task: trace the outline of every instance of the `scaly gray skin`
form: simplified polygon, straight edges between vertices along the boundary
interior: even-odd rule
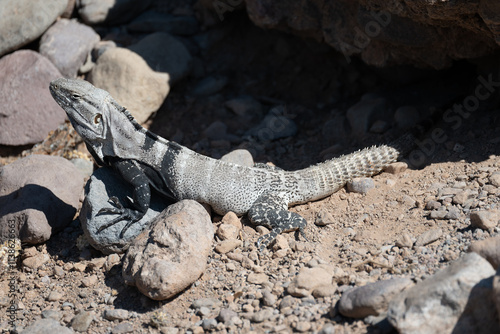
[[[119,217],[100,227],[99,232],[123,220],[129,221],[122,231],[121,237],[129,226],[142,218],[149,207],[152,187],[165,196],[176,200],[190,199],[209,204],[217,214],[223,215],[230,211],[240,215],[247,214],[253,223],[271,228],[271,232],[257,239],[259,248],[263,249],[283,231],[297,229],[304,236],[305,219],[296,213],[288,211],[289,206],[323,198],[337,191],[353,178],[377,174],[389,164],[395,162],[401,154],[399,149],[385,145],[368,148],[297,171],[286,171],[275,169],[242,166],[206,157],[176,143],[160,137],[150,132],[137,123],[126,109],[118,104],[106,91],[97,88],[85,81],[60,78],[50,83],[50,91],[55,100],[66,112],[74,128],[84,140],[89,150],[98,164],[112,166],[124,179],[134,187],[133,200],[130,208],[123,207],[116,198],[111,198],[117,208],[102,209],[100,213],[118,213]]]

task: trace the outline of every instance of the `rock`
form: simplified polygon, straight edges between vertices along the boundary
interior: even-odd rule
[[[445,219],[455,219],[453,220],[459,219],[459,218],[461,214],[461,210],[455,206],[451,206],[453,207],[450,207],[446,215],[445,214]]]
[[[23,266],[34,270],[42,266],[49,261],[50,261],[50,256],[47,254],[40,253],[36,252],[38,253],[31,255],[33,256],[26,256],[26,254],[23,255],[27,257],[23,260]]]
[[[332,286],[333,273],[320,266],[312,268],[302,268],[292,281],[288,287],[287,292],[291,295],[297,297],[302,297],[309,296],[314,293],[315,290],[321,288],[325,286]]]
[[[215,246],[215,251],[221,254],[225,254],[241,246],[242,242],[240,240],[236,239],[227,239],[218,243],[216,247]]]
[[[106,309],[104,312],[103,317],[108,320],[110,321],[119,320],[127,320],[129,317],[129,311],[128,311],[124,309]]]
[[[252,154],[247,150],[245,149],[238,149],[232,151],[221,157],[222,161],[231,163],[248,167],[252,167],[254,166],[254,162]]]
[[[315,224],[318,226],[324,226],[335,223],[335,220],[331,214],[327,210],[323,209],[324,210],[320,210],[317,215],[315,220]]]
[[[31,50],[19,50],[0,59],[0,105],[1,105],[0,116],[2,120],[0,124],[0,145],[22,145],[33,144],[41,141],[47,136],[48,132],[55,129],[65,121],[66,114],[53,99],[48,89],[49,83],[62,75],[55,66],[46,58]]]
[[[495,210],[484,210],[480,211],[470,212],[470,219],[472,227],[477,227],[486,230],[490,230],[496,227],[500,218],[499,212]]]
[[[495,271],[487,261],[475,253],[468,253],[427,279],[404,291],[394,298],[389,304],[388,318],[391,324],[401,333],[476,333],[494,333],[498,332],[495,307],[491,296],[492,280]]]
[[[95,318],[95,316],[93,312],[91,312],[83,311],[79,313],[72,319],[71,324],[71,326],[75,331],[80,332],[87,332],[92,322]]]
[[[151,199],[150,207],[144,217],[136,223],[132,224],[122,237],[119,236],[123,228],[127,223],[126,219],[98,233],[100,227],[118,216],[117,214],[98,214],[103,207],[112,208],[115,206],[110,202],[109,197],[115,196],[120,200],[123,205],[127,206],[126,198],[132,196],[133,192],[133,188],[124,180],[110,167],[104,167],[96,170],[88,181],[85,187],[85,199],[82,206],[79,217],[86,238],[92,246],[105,254],[116,253],[123,253],[135,237],[140,234],[143,229],[149,226],[152,220],[167,206],[167,202],[161,198],[153,195]]]
[[[149,7],[153,0],[136,1],[132,0],[80,0],[78,3],[78,13],[84,22],[89,25],[103,24],[112,25],[116,25],[126,23]]]
[[[368,99],[362,100],[350,107],[347,111],[346,116],[354,135],[360,136],[364,134],[368,131],[375,120],[382,119],[383,117],[390,118],[391,115],[387,115],[387,101],[383,98],[377,98],[373,99]]]
[[[342,0],[333,2],[324,0],[310,1],[300,3],[292,1],[280,2],[269,0],[249,0],[244,2],[250,19],[259,27],[269,29],[277,29],[324,42],[342,53],[349,63],[354,55],[361,58],[365,63],[379,67],[388,66],[392,64],[408,64],[439,69],[450,66],[453,59],[465,59],[476,58],[490,53],[497,48],[500,32],[498,28],[499,22],[498,16],[499,10],[496,2],[484,1],[475,7],[467,3],[454,3],[444,7],[440,7],[425,1],[419,1],[408,3],[404,1],[387,2],[382,4],[376,1],[354,1]],[[402,31],[406,32],[404,36],[400,36]]]
[[[348,191],[358,193],[365,194],[370,190],[374,188],[375,188],[375,184],[372,178],[369,178],[363,177],[361,178],[355,178],[347,182],[347,187]]]
[[[189,36],[199,32],[199,25],[197,20],[194,16],[184,15],[178,16],[166,14],[154,11],[146,11],[137,17],[127,25],[127,30],[130,32],[146,33],[161,32],[169,33],[175,35]]]
[[[100,37],[93,29],[74,20],[60,19],[45,32],[42,37],[40,43],[39,52],[50,60],[59,70],[63,76],[70,78],[75,78],[79,69],[85,62],[94,46],[99,42]]]
[[[47,319],[52,319],[57,321],[61,320],[62,316],[62,315],[59,311],[51,309],[46,309],[41,312],[41,314],[42,318]]]
[[[131,333],[135,332],[134,327],[130,322],[121,322],[112,328],[111,331],[112,334]]]
[[[255,323],[261,323],[271,318],[273,314],[273,310],[269,308],[265,308],[265,309],[256,312],[252,314],[250,320]]]
[[[468,190],[464,190],[457,193],[457,194],[453,196],[453,203],[462,205],[469,199],[474,197],[474,195]]]
[[[160,32],[148,35],[135,44],[128,47],[128,49],[138,54],[145,60],[149,67],[157,72],[168,73],[170,80],[167,82],[171,85],[186,77],[190,73],[192,58],[190,53],[183,43],[174,37],[166,33]]]
[[[247,278],[247,282],[253,284],[262,284],[268,281],[269,278],[268,278],[267,274],[263,273],[250,273]]]
[[[413,240],[411,236],[407,233],[404,233],[395,243],[397,247],[401,247],[401,248],[405,247],[408,248],[412,248],[413,244]]]
[[[489,181],[491,184],[492,185],[496,187],[500,187],[500,172],[495,172],[489,177]]]
[[[413,106],[403,106],[396,109],[394,115],[394,119],[398,128],[403,129],[409,129],[415,126],[420,120],[420,115],[417,109]]]
[[[415,247],[424,246],[429,244],[439,239],[443,234],[443,232],[441,228],[435,228],[425,232],[418,236],[414,244]]]
[[[205,78],[198,82],[192,90],[191,93],[194,96],[200,97],[213,95],[217,93],[225,87],[228,81],[227,77],[223,76],[210,76]]]
[[[89,160],[78,158],[74,158],[76,159],[71,159],[70,162],[79,170],[83,177],[88,178],[92,175],[94,169],[93,162]]]
[[[72,222],[77,209],[80,205],[79,200],[83,185],[83,178],[77,170],[70,162],[63,158],[53,156],[37,155],[32,155],[0,168],[0,235],[8,235],[9,226],[14,223],[16,232],[23,243],[36,244],[47,241],[53,233],[60,230]]]
[[[398,278],[394,279],[379,281],[349,290],[343,294],[339,302],[339,312],[346,317],[355,318],[364,318],[370,315],[379,315],[385,313],[387,310],[389,303],[397,294],[413,285],[413,282],[407,278]]]
[[[91,287],[95,285],[97,283],[98,279],[97,275],[90,275],[92,276],[87,276],[81,279],[82,286],[85,287]]]
[[[58,291],[51,291],[47,298],[47,301],[51,301],[52,302],[61,300],[63,298],[64,294]]]
[[[160,108],[170,89],[169,84],[169,74],[154,72],[139,55],[127,49],[118,48],[110,48],[99,57],[91,72],[89,73],[88,80],[96,86],[109,92],[118,103],[128,109],[139,123],[143,123],[155,112]]]
[[[44,31],[64,12],[69,0],[56,0],[49,2],[42,0],[4,0],[0,2],[0,17],[3,17],[0,21],[0,30],[2,34],[0,41],[0,56],[20,48],[41,36]],[[3,70],[1,73],[6,74]]]
[[[428,210],[435,210],[440,208],[441,207],[441,203],[439,201],[433,200],[431,200],[426,203],[426,207],[424,207]]]
[[[252,96],[243,95],[245,96],[240,96],[227,101],[223,105],[234,113],[239,116],[251,116],[260,115],[262,112],[262,105],[256,100]]]
[[[206,210],[198,202],[191,200],[183,200],[172,205],[153,221],[151,228],[143,232],[134,240],[125,256],[123,268],[123,276],[126,283],[135,286],[146,296],[155,300],[164,300],[174,296],[185,289],[201,276],[206,269],[208,256],[211,252],[214,232],[212,223]]]
[[[211,331],[215,329],[216,329],[217,325],[217,321],[214,319],[204,319],[202,322],[202,328],[206,331]]]
[[[23,329],[20,333],[23,334],[48,334],[52,333],[69,334],[74,333],[72,330],[62,325],[57,321],[53,319],[40,319]]]
[[[265,117],[258,125],[247,131],[246,135],[252,136],[262,142],[270,141],[282,138],[290,137],[295,135],[298,129],[296,123],[291,119],[286,116],[286,110],[284,106],[280,106],[270,110],[268,114]]]
[[[407,163],[403,162],[394,162],[386,167],[384,170],[384,172],[396,175],[399,174],[400,174],[407,170],[408,166]]]
[[[495,237],[491,237],[483,240],[478,241],[474,241],[469,247],[468,252],[474,252],[478,254],[484,258],[497,270],[500,266],[500,235]]]
[[[221,310],[217,318],[218,321],[223,323],[225,324],[229,324],[232,318],[237,317],[238,317],[238,314],[234,311],[228,308],[226,308]]]
[[[242,224],[240,220],[237,215],[233,212],[229,211],[226,215],[224,215],[221,222],[224,224],[227,224],[235,226],[239,231],[242,230]]]
[[[239,235],[240,229],[237,227],[231,224],[226,224],[222,223],[218,228],[216,233],[218,237],[222,240],[232,239],[236,239]]]

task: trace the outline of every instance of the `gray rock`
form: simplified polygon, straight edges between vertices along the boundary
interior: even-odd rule
[[[69,161],[80,171],[80,173],[85,177],[90,177],[92,174],[94,169],[93,164],[93,162],[85,159],[77,158],[75,158]]]
[[[137,1],[133,0],[80,0],[78,3],[78,12],[80,16],[85,23],[90,25],[101,24],[115,25],[119,24],[126,23],[148,8],[152,2],[152,0]]]
[[[41,314],[43,319],[52,319],[57,321],[61,320],[62,316],[62,315],[59,311],[51,309],[44,309]]]
[[[409,278],[398,278],[396,279],[384,280],[368,284],[364,286],[351,289],[343,294],[339,302],[339,312],[346,317],[357,318],[363,318],[372,315],[379,315],[386,312],[390,301],[398,294],[405,289],[409,288],[413,283]]]
[[[166,73],[160,73],[152,70],[141,56],[127,49],[121,48],[110,48],[97,59],[96,64],[88,75],[88,80],[96,86],[109,92],[117,102],[128,109],[139,123],[143,123],[155,112],[160,108],[170,89],[169,83],[169,75]]]
[[[397,109],[394,114],[394,119],[398,128],[404,129],[408,129],[414,127],[420,120],[420,115],[417,109],[413,106],[402,106]]]
[[[335,326],[331,323],[327,323],[319,330],[318,334],[335,334]]]
[[[286,115],[286,110],[284,106],[279,106],[270,110],[263,120],[259,124],[248,131],[247,131],[246,135],[252,136],[261,142],[270,141],[282,138],[293,136],[297,133],[298,128],[295,122]]]
[[[418,236],[416,240],[414,245],[415,247],[424,246],[429,244],[439,239],[443,234],[443,232],[441,228],[435,228],[425,232]]]
[[[261,323],[265,321],[270,319],[272,317],[273,313],[272,309],[269,309],[267,308],[254,313],[253,313],[250,319],[252,322],[257,323]]]
[[[489,181],[491,184],[492,185],[496,187],[500,187],[500,172],[495,172],[489,177]]]
[[[459,259],[429,278],[402,292],[391,301],[388,313],[388,318],[391,324],[401,333],[432,333],[497,333],[499,329],[496,320],[496,310],[492,298],[492,276],[496,273],[488,262],[476,253],[469,253],[464,255]]]
[[[371,126],[376,120],[386,118],[390,118],[391,115],[388,115],[387,108],[387,101],[383,98],[376,98],[374,99],[370,99],[362,100],[349,108],[346,114],[347,119],[354,134],[358,136],[365,134],[369,130]]]
[[[15,222],[16,229],[22,242],[30,244],[37,244],[47,241],[53,232],[60,230],[72,222],[74,216],[80,204],[79,200],[83,185],[83,178],[76,168],[66,159],[54,156],[32,155],[0,168],[0,235],[8,235],[9,223]]]
[[[186,36],[196,34],[199,30],[199,25],[197,19],[193,16],[177,16],[165,14],[154,11],[146,11],[130,22],[127,26],[128,31],[133,32],[145,33],[164,32],[176,35],[181,35]]]
[[[486,230],[491,230],[497,226],[500,219],[499,211],[494,210],[483,210],[479,211],[471,212],[470,216],[471,226],[476,227]]]
[[[33,41],[41,35],[64,11],[68,3],[68,0],[56,0],[48,2],[43,0],[2,0],[0,3],[0,29],[1,33],[0,44],[0,56],[17,49]]]
[[[335,220],[331,214],[331,213],[326,210],[322,209],[324,210],[320,210],[317,215],[315,220],[315,224],[318,226],[324,226],[335,223]]]
[[[57,321],[53,319],[39,319],[32,324],[25,328],[19,333],[24,334],[52,334],[56,333],[65,334],[69,334],[74,333],[72,330],[62,325]]]
[[[214,319],[204,319],[202,322],[202,327],[205,331],[209,331],[214,330],[217,326],[217,321]]]
[[[262,105],[256,100],[252,96],[243,95],[245,96],[240,96],[227,101],[223,105],[234,113],[239,116],[249,116],[260,115],[262,112]]]
[[[112,334],[131,333],[135,332],[133,325],[129,322],[121,322],[112,328],[111,331]]]
[[[453,206],[449,208],[447,213],[445,217],[445,219],[455,219],[453,220],[459,219],[459,218],[461,214],[461,210],[455,206]]]
[[[0,145],[25,145],[40,142],[47,136],[48,132],[55,129],[64,122],[66,115],[53,99],[48,89],[49,82],[62,76],[55,66],[46,58],[31,50],[21,50],[0,59],[0,103],[1,107],[0,112]]]
[[[206,269],[208,257],[212,250],[214,231],[210,217],[201,204],[192,200],[183,200],[172,205],[153,221],[151,228],[141,233],[132,243],[125,257],[122,274],[125,281],[128,285],[134,285],[146,296],[155,300],[162,300],[170,298],[184,290],[201,276]]]
[[[213,95],[217,93],[225,87],[228,81],[227,77],[223,76],[210,76],[205,78],[198,82],[192,90],[191,93],[194,96],[199,96],[197,97]]]
[[[225,308],[221,310],[217,318],[218,321],[223,323],[225,324],[229,324],[232,318],[237,317],[238,317],[238,314],[234,311],[230,309],[226,308]]]
[[[364,177],[360,178],[355,178],[347,182],[347,187],[348,191],[357,193],[366,194],[367,192],[375,187],[375,184],[372,178],[369,178]]]
[[[249,167],[253,167],[254,166],[254,162],[252,154],[247,150],[245,149],[238,149],[230,152],[221,157],[221,160],[227,162],[235,164]]]
[[[88,181],[85,187],[85,199],[79,217],[84,234],[92,246],[105,254],[116,253],[123,253],[128,247],[130,243],[143,229],[147,227],[150,223],[167,205],[159,196],[152,196],[151,205],[145,216],[139,221],[131,225],[122,238],[120,238],[120,234],[127,221],[121,221],[97,234],[97,229],[119,215],[115,214],[98,214],[99,210],[105,207],[110,208],[115,207],[109,201],[109,197],[114,196],[118,198],[124,206],[127,206],[126,197],[132,198],[133,188],[122,179],[118,175],[115,171],[108,167],[104,167],[96,170]]]
[[[190,73],[192,58],[190,53],[183,43],[174,37],[164,32],[159,32],[157,33],[149,34],[137,43],[128,47],[128,49],[140,55],[154,71],[166,73],[169,75],[170,79],[169,83],[171,85],[184,78]]]
[[[91,28],[76,21],[65,19],[60,19],[45,32],[41,38],[39,50],[41,54],[48,58],[59,70],[64,77],[75,78],[79,69],[85,62],[92,49],[100,39],[99,35]]]
[[[103,317],[108,320],[110,321],[119,320],[125,320],[129,318],[129,311],[128,311],[124,309],[106,309],[104,312]]]
[[[92,322],[95,318],[95,316],[93,312],[92,312],[83,311],[74,316],[71,322],[71,326],[75,331],[80,332],[87,332]]]
[[[221,301],[215,298],[201,298],[194,300],[191,306],[193,309],[198,310],[204,307],[211,309],[214,309],[219,307],[223,304],[222,303]]]

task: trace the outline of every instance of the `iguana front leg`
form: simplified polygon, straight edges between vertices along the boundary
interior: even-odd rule
[[[307,222],[303,217],[296,213],[288,211],[288,203],[282,194],[270,193],[272,194],[263,194],[256,200],[248,212],[248,216],[251,222],[257,225],[262,225],[271,228],[271,232],[260,237],[257,242],[257,245],[261,251],[267,247],[278,235],[284,231],[297,229],[297,232],[307,241],[304,231]]]
[[[127,208],[122,205],[116,197],[111,197],[110,200],[115,204],[116,208],[102,208],[98,214],[105,213],[119,214],[119,216],[99,228],[96,233],[98,233],[123,220],[127,220],[127,222],[120,234],[120,238],[122,238],[127,229],[133,224],[141,219],[146,213],[149,208],[151,195],[151,191],[149,185],[149,180],[141,168],[132,161],[130,160],[117,160],[110,163],[117,172],[122,176],[125,181],[129,183],[134,187],[132,208]]]

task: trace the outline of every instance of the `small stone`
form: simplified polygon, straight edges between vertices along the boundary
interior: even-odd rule
[[[272,317],[273,313],[272,309],[267,309],[267,308],[260,311],[253,313],[250,319],[252,322],[259,323],[263,322],[270,319]]]
[[[493,267],[496,271],[500,266],[500,236],[496,236],[494,237],[490,237],[486,239],[478,241],[473,242],[469,247],[468,252],[474,252],[478,254],[482,257],[486,259]]]
[[[286,250],[290,248],[288,241],[286,237],[280,234],[280,235],[277,236],[273,245],[273,250],[276,251],[282,250]]]
[[[426,203],[426,207],[424,207],[428,210],[435,210],[440,208],[441,207],[441,203],[439,201],[433,200],[431,200]]]
[[[401,247],[411,248],[413,245],[413,241],[410,235],[406,233],[405,233],[395,242],[396,246]]]
[[[449,208],[447,213],[445,217],[445,219],[455,219],[453,220],[459,219],[459,218],[461,214],[461,210],[455,206],[453,206]]]
[[[215,246],[215,251],[221,254],[224,254],[229,252],[241,246],[242,243],[241,240],[235,239],[226,239],[228,240],[224,240],[217,244],[216,248]]]
[[[224,103],[225,107],[232,111],[239,116],[252,116],[261,114],[262,110],[261,104],[251,96],[241,96],[227,101]]]
[[[347,187],[348,191],[353,192],[364,194],[368,193],[367,192],[375,187],[375,184],[373,180],[374,179],[362,177],[364,178],[355,178],[348,182],[347,183]]]
[[[71,326],[75,331],[80,332],[87,332],[87,331],[95,317],[94,313],[92,312],[83,311],[74,316],[71,322]]]
[[[302,268],[292,281],[288,287],[287,292],[294,296],[299,297],[303,297],[310,296],[315,289],[323,286],[327,286],[332,284],[333,274],[323,268],[319,266],[312,268]]]
[[[247,278],[247,282],[251,283],[252,284],[262,284],[268,281],[268,277],[266,274],[262,273],[250,273]]]
[[[40,253],[32,257],[29,257],[23,260],[23,266],[28,267],[26,268],[36,269],[40,267],[46,263],[50,260],[50,256],[47,254],[44,254]]]
[[[129,318],[129,311],[122,309],[105,309],[103,317],[106,319],[110,321],[119,320],[125,320]]]
[[[495,172],[489,177],[489,181],[492,185],[496,187],[500,187],[500,172]]]
[[[216,233],[218,237],[222,240],[233,239],[237,239],[239,235],[240,230],[235,226],[231,224],[226,224],[224,223],[220,225],[219,226]]]
[[[277,297],[269,291],[267,290],[265,290],[262,295],[263,295],[262,301],[265,306],[268,306],[273,307],[277,300]]]
[[[202,322],[202,328],[206,331],[211,331],[215,329],[216,329],[217,325],[217,321],[214,319],[204,319]]]
[[[20,332],[15,332],[24,334],[51,333],[64,334],[68,334],[75,333],[70,329],[61,325],[59,322],[53,319],[39,319],[30,325],[26,327]]]
[[[111,329],[111,334],[112,334],[131,333],[134,332],[134,328],[132,324],[128,322],[123,322],[118,324]]]
[[[315,224],[318,226],[324,226],[335,223],[335,221],[332,215],[326,210],[320,210],[317,215],[315,220]]]
[[[461,191],[453,196],[453,203],[462,205],[469,199],[473,197],[473,194],[468,190],[465,190]]]
[[[396,162],[387,166],[383,171],[395,175],[400,174],[407,170],[408,166],[407,163],[403,162]]]
[[[58,321],[60,321],[62,317],[62,315],[59,311],[51,309],[45,309],[47,310],[43,310],[41,314],[43,319],[52,319]]]
[[[487,211],[479,211],[471,212],[470,217],[471,224],[472,226],[480,228],[484,230],[491,230],[495,228],[498,224],[500,217],[498,211],[494,210]]]
[[[238,314],[234,311],[230,309],[226,308],[225,309],[221,309],[221,310],[217,318],[218,321],[224,323],[224,324],[228,324],[231,320],[232,318],[237,317],[238,317]]]
[[[92,276],[85,277],[81,280],[82,286],[86,287],[90,287],[96,284],[98,280],[98,279],[97,275],[90,275]]]
[[[53,273],[54,275],[59,277],[63,277],[65,273],[64,269],[61,267],[56,265],[53,269]]]
[[[441,228],[435,228],[425,232],[418,236],[416,241],[415,242],[414,246],[416,247],[423,246],[427,245],[439,239],[443,234],[443,232]]]
[[[51,291],[51,292],[47,298],[47,300],[52,302],[55,301],[61,300],[64,294],[58,291]]]
[[[335,283],[331,283],[333,284],[321,285],[317,287],[312,291],[312,295],[316,298],[321,298],[328,297],[334,295],[337,290],[337,284]]]
[[[430,218],[435,219],[445,219],[445,218],[448,213],[449,212],[445,209],[447,208],[443,206],[444,207],[441,207],[437,210],[431,212],[430,214]]]

